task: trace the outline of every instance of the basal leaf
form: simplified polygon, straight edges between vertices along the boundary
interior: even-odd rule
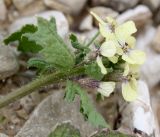
[[[67,46],[62,39],[57,33],[55,19],[53,18],[52,17],[50,21],[48,21],[40,17],[38,17],[38,22],[37,31],[34,33],[27,33],[22,35],[26,37],[27,37],[29,41],[33,41],[34,42],[38,45],[40,45],[44,48],[39,52],[41,54],[46,62],[52,65],[56,68],[61,69],[68,69],[73,67],[75,62],[73,56],[67,47]]]
[[[19,51],[26,52],[31,52],[36,53],[42,49],[42,47],[34,42],[28,40],[28,38],[23,36],[22,35],[26,33],[33,33],[37,31],[37,27],[33,25],[28,25],[30,24],[23,26],[20,30],[11,34],[8,38],[4,39],[4,43],[7,45],[8,44],[11,42],[19,41],[17,42],[19,42],[18,49]]]
[[[76,94],[80,96],[81,104],[80,112],[82,113],[85,119],[90,120],[88,121],[92,123],[92,124],[96,126],[107,127],[107,125],[103,117],[98,113],[87,95],[86,91],[83,89],[77,84],[70,81],[68,81],[67,84],[66,90],[65,99],[70,102],[73,101],[76,95]]]
[[[62,123],[62,124],[57,126],[54,131],[50,133],[48,137],[81,137],[79,130],[77,129],[69,123]]]

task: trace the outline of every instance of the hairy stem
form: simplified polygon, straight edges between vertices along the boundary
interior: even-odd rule
[[[76,67],[78,68],[74,68],[74,69],[63,72],[58,72],[54,73],[38,78],[35,80],[34,80],[28,84],[23,86],[20,88],[10,93],[4,97],[5,98],[0,99],[0,108],[1,108],[21,98],[33,92],[34,91],[39,89],[50,84],[51,84],[63,81],[68,78],[74,76],[81,75],[79,74],[84,74],[85,68],[83,67]]]

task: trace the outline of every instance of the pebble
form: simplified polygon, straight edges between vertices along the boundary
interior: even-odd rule
[[[7,17],[7,10],[5,5],[4,0],[0,0],[0,21],[5,21]]]
[[[87,1],[88,0],[66,0],[68,1],[64,0],[44,0],[45,5],[53,9],[59,10],[65,13],[75,15],[79,14],[85,5]]]
[[[0,65],[1,63],[0,68],[0,80],[2,80],[6,78],[11,76],[17,72],[19,68],[19,64],[18,62],[15,54],[10,47],[4,46],[0,46]]]
[[[73,103],[69,103],[64,100],[64,91],[62,90],[57,90],[59,91],[54,91],[54,93],[46,98],[46,99],[39,104],[28,120],[23,127],[15,137],[47,137],[48,135],[53,129],[56,125],[66,121],[70,121],[70,123],[74,126],[79,129],[83,137],[87,136],[94,132],[96,130],[95,129],[91,124],[84,120],[84,118],[80,112],[79,111],[79,107],[80,103],[78,97]]]
[[[56,11],[46,11],[41,13],[40,13],[35,16],[31,16],[25,17],[18,19],[12,23],[8,29],[9,33],[12,33],[16,31],[26,24],[36,24],[37,22],[37,18],[35,17],[39,16],[37,17],[42,17],[46,19],[50,19],[51,17],[55,17],[56,21],[56,22],[58,33],[61,37],[65,37],[67,34],[69,30],[69,27],[68,22],[66,18],[62,12]]]
[[[131,20],[135,22],[136,26],[140,28],[140,27],[144,27],[144,25],[148,23],[149,22],[150,22],[152,15],[152,13],[148,7],[144,5],[140,5],[134,8],[135,9],[130,9],[126,11],[119,15],[117,19],[119,23],[125,22],[129,20]]]

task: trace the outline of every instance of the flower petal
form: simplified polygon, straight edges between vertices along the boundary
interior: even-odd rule
[[[129,36],[126,40],[127,45],[128,43],[129,48],[134,48],[136,41],[136,40],[133,36]]]
[[[118,26],[115,30],[115,33],[118,39],[125,39],[137,31],[135,24],[133,21],[127,21],[127,22],[123,24]]]
[[[141,51],[137,50],[132,50],[132,52],[131,50],[129,54],[124,54],[122,57],[123,61],[124,60],[130,64],[139,64],[140,65],[144,63],[145,61],[145,57],[146,59],[145,54],[145,53]]]
[[[103,74],[107,74],[107,70],[103,64],[102,60],[103,59],[99,56],[98,55],[96,61],[101,70],[102,75]]]
[[[134,64],[143,64],[144,63],[146,58],[145,53],[139,50],[133,50],[130,54],[130,56],[132,59],[133,60],[137,63]]]
[[[100,33],[102,36],[106,38],[106,40],[115,40],[115,35],[116,34],[112,33],[112,31],[109,27],[108,24],[103,25],[105,24],[100,24],[99,22],[99,27]]]
[[[129,73],[129,64],[127,62],[125,65],[123,76],[127,76]]]
[[[103,25],[107,24],[95,13],[91,11],[90,14],[95,17],[98,22]]]
[[[137,91],[137,81],[136,80],[132,80],[129,82],[122,83],[122,96],[123,96],[125,100],[130,102],[135,100],[136,99],[138,94]]]
[[[107,22],[114,27],[118,26],[117,25],[117,23],[115,19],[111,17],[106,17]]]
[[[97,91],[102,94],[102,95],[107,97],[114,91],[115,87],[115,82],[101,82]]]
[[[108,57],[108,58],[112,63],[116,64],[118,61],[118,56],[114,56],[112,57]]]
[[[115,55],[116,51],[116,42],[112,41],[107,41],[105,42],[101,45],[100,50],[101,55],[102,55],[106,57],[113,57]]]

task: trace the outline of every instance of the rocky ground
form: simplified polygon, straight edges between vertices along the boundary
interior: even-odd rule
[[[147,119],[144,119],[145,123],[145,129],[141,129],[154,136],[152,131],[149,130],[154,128],[154,133],[156,137],[159,137],[160,111],[160,52],[160,0],[0,0],[0,41],[9,34],[20,28],[22,26],[27,23],[36,23],[36,15],[48,19],[53,15],[56,19],[58,32],[62,38],[66,39],[68,34],[71,32],[75,32],[81,41],[86,41],[94,35],[97,31],[96,22],[89,13],[90,9],[103,18],[107,16],[111,16],[117,19],[121,23],[128,20],[133,20],[138,28],[138,33],[136,34],[137,40],[137,48],[142,49],[147,54],[147,59],[141,70],[141,76],[145,83],[140,82],[141,87],[138,89],[146,93],[141,93],[140,97],[141,99],[145,96],[144,100],[150,110],[143,112]],[[10,137],[14,136],[19,137],[43,137],[50,133],[54,126],[61,121],[70,121],[79,128],[83,136],[90,135],[95,129],[89,123],[85,122],[79,113],[78,107],[79,105],[78,100],[74,101],[76,105],[72,104],[68,104],[62,99],[63,89],[60,89],[60,85],[52,85],[23,98],[16,102],[0,110],[0,132],[7,135],[0,135],[0,137],[4,137],[8,135]],[[35,71],[27,70],[26,65],[26,61],[30,55],[23,55],[12,45],[9,47],[3,47],[1,41],[0,48],[0,98],[4,96],[8,93],[32,80],[35,75]],[[145,107],[143,103],[139,105],[137,102],[129,105],[121,101],[117,102],[117,96],[114,95],[102,102],[95,102],[94,95],[90,94],[99,110],[110,124],[113,129],[118,129],[122,131],[129,132],[127,128],[133,122],[134,127],[136,127],[136,118],[130,119],[124,119],[124,117],[128,117],[130,112],[134,114],[136,111],[137,106]],[[149,118],[154,114],[154,120]],[[120,125],[118,121],[122,116]],[[151,126],[147,128],[147,124]],[[133,108],[130,111],[129,108]]]

